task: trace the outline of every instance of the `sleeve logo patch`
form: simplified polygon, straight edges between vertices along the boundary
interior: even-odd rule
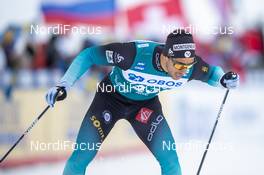
[[[106,54],[107,62],[110,63],[114,63],[113,56],[113,51],[109,50],[106,50]]]
[[[122,56],[118,53],[116,53],[115,56],[115,63],[119,63],[124,60],[124,57]]]
[[[204,66],[202,66],[202,71],[206,73],[208,72],[208,67]]]

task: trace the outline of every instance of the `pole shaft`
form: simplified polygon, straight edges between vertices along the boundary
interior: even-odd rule
[[[218,113],[217,118],[216,120],[212,131],[208,142],[204,153],[201,161],[196,175],[199,175],[204,161],[206,156],[209,149],[209,147],[213,137],[215,131],[220,117],[225,103],[229,92],[229,88],[226,92],[220,108]]]
[[[28,128],[20,137],[13,145],[6,153],[1,159],[0,162],[1,164],[5,159],[11,152],[19,143],[24,137],[35,125],[41,118],[46,112],[50,107],[51,106],[47,106],[42,112],[32,123]]]

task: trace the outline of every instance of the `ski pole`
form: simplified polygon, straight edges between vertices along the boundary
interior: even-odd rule
[[[11,152],[19,143],[25,136],[26,134],[30,132],[30,131],[36,124],[47,111],[50,107],[51,106],[47,106],[41,113],[32,123],[28,128],[20,137],[6,153],[1,159],[0,161],[0,165]],[[67,96],[65,89],[61,88],[60,87],[57,91],[56,95],[55,93],[55,98],[56,100],[54,101],[60,101],[66,98],[66,94]]]
[[[220,108],[215,122],[214,126],[212,131],[208,142],[205,150],[201,161],[196,175],[199,175],[204,161],[206,156],[209,149],[210,144],[212,139],[218,123],[220,117],[225,103],[229,92],[229,88],[227,91],[226,89],[226,92]]]
[[[46,112],[50,107],[51,106],[47,106],[42,112],[32,123],[28,128],[20,137],[13,145],[6,153],[1,159],[0,162],[1,164],[5,159],[11,152],[19,143],[24,137],[35,125],[41,118]]]

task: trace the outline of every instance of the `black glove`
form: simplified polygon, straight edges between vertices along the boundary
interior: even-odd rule
[[[221,83],[223,87],[230,89],[233,89],[238,87],[239,83],[239,75],[237,73],[233,72],[230,71],[230,72],[225,73],[222,77],[220,81],[220,83]]]
[[[50,88],[46,94],[46,101],[50,107],[54,107],[54,105],[56,101],[60,101],[64,100],[67,96],[67,90],[66,86],[62,85],[57,85],[57,86]]]

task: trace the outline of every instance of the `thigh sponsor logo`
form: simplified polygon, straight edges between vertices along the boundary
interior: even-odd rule
[[[104,131],[103,130],[101,126],[101,122],[95,117],[97,116],[93,116],[89,118],[92,120],[90,121],[92,121],[95,128],[97,128],[99,134],[101,139],[101,143],[105,137]]]
[[[153,112],[153,110],[143,107],[143,108],[140,109],[140,110],[136,116],[136,120],[142,123],[147,124],[148,121],[150,117]]]
[[[149,142],[151,141],[156,130],[158,126],[164,118],[162,115],[158,115],[156,119],[156,120],[151,123],[151,126],[147,139]]]
[[[104,120],[105,123],[108,124],[110,123],[112,119],[112,115],[110,111],[106,110],[102,113],[102,116]]]

